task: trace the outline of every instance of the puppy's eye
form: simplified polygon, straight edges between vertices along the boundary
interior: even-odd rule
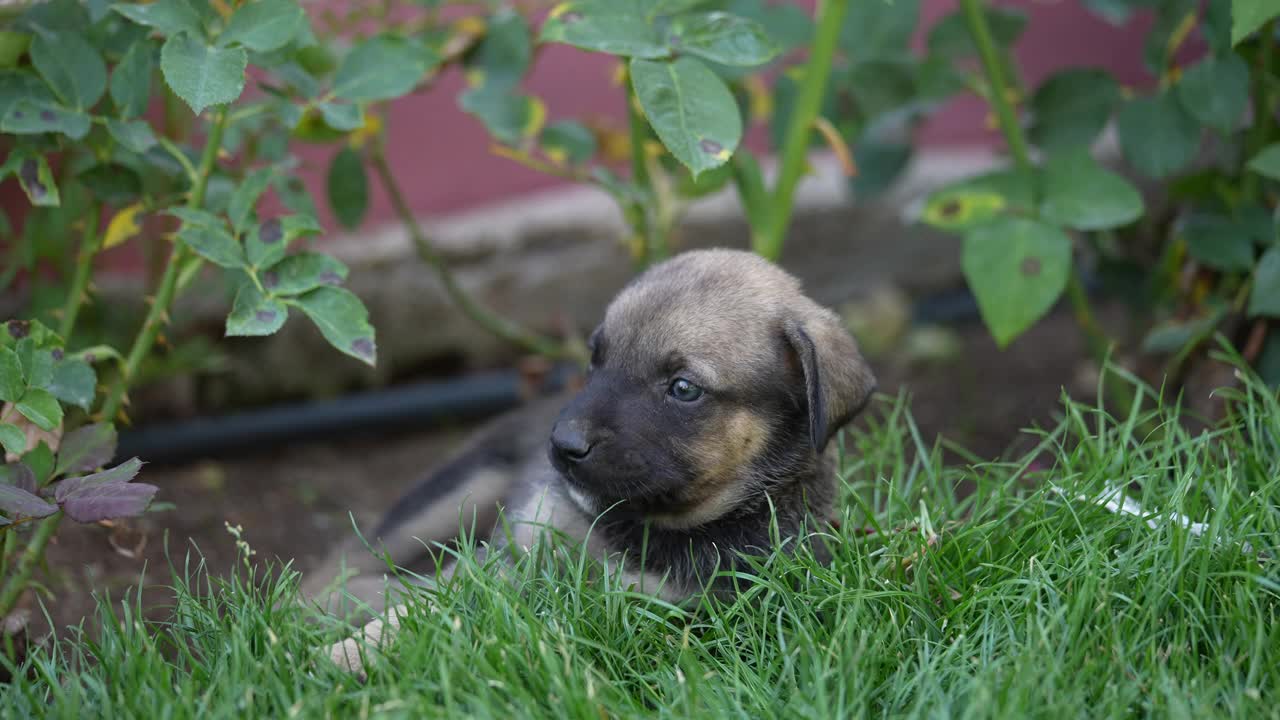
[[[703,389],[684,378],[678,378],[673,381],[669,387],[669,394],[678,400],[685,402],[692,402],[700,398],[703,394]]]

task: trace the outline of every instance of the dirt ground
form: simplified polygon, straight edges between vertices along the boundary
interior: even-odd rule
[[[464,427],[276,448],[268,453],[175,466],[147,465],[143,479],[162,488],[156,500],[176,506],[112,528],[65,524],[48,553],[48,571],[39,578],[50,593],[48,607],[56,627],[78,624],[94,607],[93,593],[109,593],[117,602],[130,587],[143,587],[142,601],[149,615],[162,616],[169,601],[170,561],[180,568],[187,554],[199,551],[212,571],[224,572],[235,559],[235,542],[226,525],[239,526],[259,558],[293,559],[303,569],[351,531],[349,510],[364,527],[463,437]],[[962,347],[958,357],[940,364],[910,364],[887,356],[873,361],[884,393],[895,394],[905,385],[913,397],[913,412],[926,439],[940,433],[985,457],[994,457],[1018,445],[1019,431],[1034,421],[1051,422],[1064,386],[1074,394],[1091,396],[1092,388],[1084,346],[1069,314],[1058,313],[1036,327],[1006,351],[999,351],[984,328],[975,322],[954,327]],[[30,594],[25,603],[33,639],[45,636],[48,626]]]

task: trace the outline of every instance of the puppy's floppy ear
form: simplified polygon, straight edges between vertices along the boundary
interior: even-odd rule
[[[835,433],[854,418],[865,406],[876,388],[876,381],[870,368],[863,358],[854,339],[835,314],[816,307],[817,312],[799,313],[784,323],[784,332],[788,343],[799,359],[805,382],[812,446],[821,453]]]

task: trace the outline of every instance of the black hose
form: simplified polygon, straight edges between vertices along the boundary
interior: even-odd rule
[[[321,402],[284,405],[261,410],[144,427],[121,432],[117,455],[118,459],[138,457],[152,463],[178,463],[226,455],[270,450],[288,442],[318,440],[427,427],[446,422],[478,421],[520,405],[525,383],[516,371],[484,372],[456,380],[401,385],[390,389],[355,394]],[[562,365],[549,374],[539,392],[551,393],[564,387],[574,368]]]

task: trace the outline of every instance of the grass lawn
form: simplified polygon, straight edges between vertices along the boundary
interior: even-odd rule
[[[1015,463],[942,464],[940,449],[922,442],[902,399],[878,402],[867,428],[846,433],[843,442],[847,502],[831,566],[818,566],[805,555],[771,558],[758,567],[735,602],[678,608],[588,580],[574,551],[561,547],[562,565],[529,562],[517,569],[524,581],[509,586],[482,572],[470,573],[417,605],[393,651],[377,659],[363,684],[330,667],[321,649],[344,632],[336,621],[320,619],[293,603],[295,580],[248,557],[236,578],[210,578],[193,565],[175,574],[174,610],[168,623],[144,624],[129,616],[111,618],[97,637],[68,630],[55,647],[33,653],[10,686],[0,686],[0,716],[129,718],[478,717],[892,717],[1280,717],[1280,408],[1275,393],[1253,383],[1231,397],[1231,419],[1213,431],[1190,433],[1177,423],[1177,410],[1148,394],[1145,408],[1112,418],[1087,405],[1064,403],[1060,426],[1039,432],[1040,449]],[[1094,500],[1120,487],[1153,517],[1113,512]],[[1165,515],[1172,510],[1206,526],[1190,529]]]

